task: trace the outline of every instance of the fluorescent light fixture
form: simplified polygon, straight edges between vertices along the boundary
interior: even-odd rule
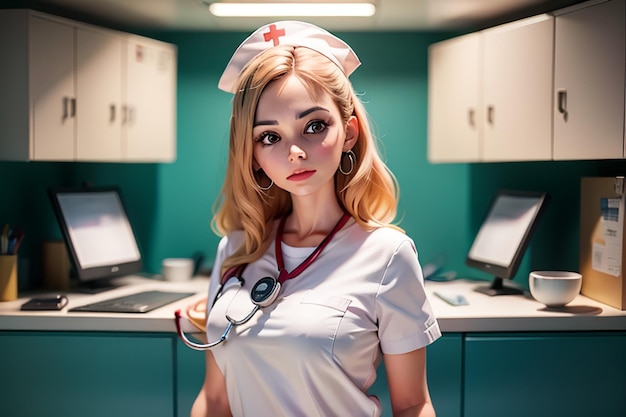
[[[369,17],[375,14],[375,8],[374,4],[368,3],[218,3],[209,3],[209,9],[212,14],[219,17],[249,17],[290,16],[330,16],[353,17]]]

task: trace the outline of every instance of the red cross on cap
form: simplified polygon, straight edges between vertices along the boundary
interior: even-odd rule
[[[268,32],[264,33],[263,34],[264,39],[267,43],[271,40],[273,41],[273,45],[276,46],[279,44],[279,37],[281,36],[285,36],[285,29],[277,29],[276,25],[275,24],[271,24],[268,29]]]

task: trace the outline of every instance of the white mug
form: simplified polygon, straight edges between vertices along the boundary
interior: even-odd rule
[[[162,272],[163,276],[166,281],[186,281],[192,278],[194,267],[194,263],[193,259],[187,258],[167,258],[162,261]]]

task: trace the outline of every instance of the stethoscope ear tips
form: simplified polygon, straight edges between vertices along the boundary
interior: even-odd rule
[[[268,276],[259,280],[254,286],[251,291],[251,298],[254,304],[258,305],[260,307],[266,307],[272,304],[276,299],[280,291],[281,286],[277,279]]]

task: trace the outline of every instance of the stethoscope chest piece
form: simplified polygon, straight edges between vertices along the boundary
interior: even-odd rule
[[[280,291],[281,286],[280,282],[276,279],[268,276],[261,279],[254,285],[251,291],[250,295],[253,303],[261,307],[266,307],[272,304],[276,299]]]

